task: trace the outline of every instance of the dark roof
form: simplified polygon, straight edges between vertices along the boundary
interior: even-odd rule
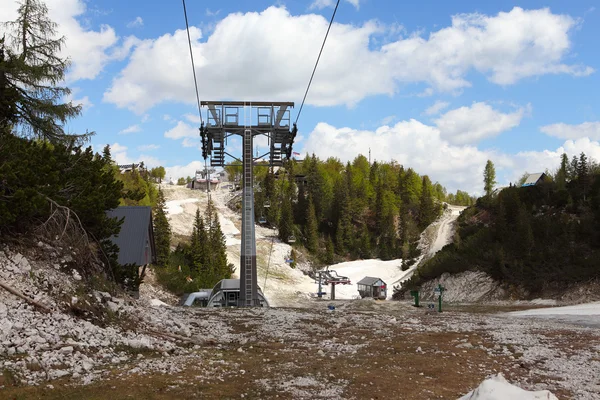
[[[226,290],[230,291],[233,290],[238,290],[239,292],[240,286],[240,279],[222,279],[216,284],[215,285],[212,290],[214,294],[215,293],[216,293],[220,290]],[[258,287],[258,292],[262,293],[262,291],[260,287]]]
[[[117,236],[113,236],[109,239],[119,247],[118,263],[122,265],[129,264],[143,265],[155,262],[155,246],[153,233],[152,216],[151,207],[147,206],[124,206],[105,212],[110,217],[124,218],[120,232]]]
[[[377,281],[381,281],[384,285],[385,283],[385,282],[379,278],[373,277],[369,277],[367,276],[360,280],[357,284],[362,285],[373,286]]]

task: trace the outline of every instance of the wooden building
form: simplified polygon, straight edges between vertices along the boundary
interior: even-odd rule
[[[387,298],[387,286],[385,282],[379,278],[375,277],[370,277],[366,276],[357,283],[359,293],[362,298],[370,298],[379,299],[383,300]]]

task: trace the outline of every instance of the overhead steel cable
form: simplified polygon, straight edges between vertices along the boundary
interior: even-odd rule
[[[196,76],[195,65],[193,55],[190,35],[185,0],[182,0],[185,20],[189,47],[191,62],[193,73],[197,102],[198,109],[201,125],[203,121],[201,113],[201,107],[199,98],[199,94],[197,80]]]
[[[201,126],[203,126],[203,120],[201,112],[201,103],[200,103],[198,86],[194,61],[190,33],[186,7],[185,0],[182,0],[184,14],[189,48],[191,62],[193,74],[197,104]],[[206,156],[204,158],[206,178],[207,192],[208,196],[207,201],[210,202],[210,175],[208,171],[207,160]],[[203,145],[205,140],[203,135]],[[203,134],[201,130],[201,136]],[[194,175],[194,181],[196,178]]]
[[[339,5],[340,1],[341,0],[337,0],[337,2],[332,15],[327,31],[318,56],[313,70],[303,99],[295,122],[294,124],[296,125],[298,121],[303,108],[303,106],[310,88],[312,81],[320,59],[325,44],[331,27]]]

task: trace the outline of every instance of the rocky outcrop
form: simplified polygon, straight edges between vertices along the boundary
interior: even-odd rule
[[[508,295],[498,282],[494,281],[490,276],[483,272],[475,271],[468,271],[452,275],[446,272],[438,278],[427,282],[421,286],[421,298],[425,301],[430,301],[438,297],[434,295],[434,290],[440,284],[445,288],[444,295],[444,301],[451,302],[475,302],[504,299]]]

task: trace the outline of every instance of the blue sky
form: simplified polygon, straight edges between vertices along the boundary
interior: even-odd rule
[[[450,190],[462,189],[481,194],[482,172],[487,158],[495,162],[499,184],[509,184],[524,173],[556,168],[562,151],[571,155],[583,152],[600,161],[599,63],[596,40],[600,35],[600,10],[594,9],[594,1],[434,1],[406,2],[373,0],[342,0],[299,123],[300,137],[293,150],[349,160],[371,148],[372,158],[387,161],[394,159],[443,184]],[[71,100],[84,105],[83,115],[67,124],[70,132],[96,131],[92,143],[97,151],[109,143],[118,162],[144,161],[149,165],[165,165],[169,177],[192,175],[203,163],[200,159],[197,112],[182,5],[179,1],[47,0],[51,18],[60,24],[59,32],[67,37],[64,54],[73,60],[67,83],[74,91]],[[302,0],[201,2],[188,0],[187,5],[201,101],[224,99],[294,101],[299,106],[334,6],[334,0]],[[16,5],[8,0],[0,4],[0,19],[13,19]]]

